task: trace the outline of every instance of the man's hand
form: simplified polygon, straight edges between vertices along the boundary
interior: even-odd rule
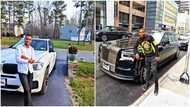
[[[160,61],[160,57],[155,57],[156,62],[159,62]]]
[[[24,55],[21,55],[21,58],[27,60],[29,60],[29,58]]]
[[[32,58],[28,60],[28,64],[29,63],[31,64],[35,62]]]
[[[138,61],[139,59],[139,54],[136,54],[135,57]]]

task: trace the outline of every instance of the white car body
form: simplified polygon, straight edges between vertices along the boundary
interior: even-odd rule
[[[33,78],[33,84],[35,84],[34,88],[32,89],[32,93],[36,93],[41,92],[44,79],[45,73],[48,72],[48,78],[49,76],[49,75],[53,69],[54,65],[55,67],[56,56],[56,52],[54,51],[49,52],[50,48],[50,40],[48,39],[41,39],[35,38],[32,40],[39,40],[46,41],[47,43],[47,50],[43,51],[35,50],[35,61],[37,61],[38,62],[34,64],[38,64],[37,63],[41,64],[41,67],[37,70],[38,69],[34,69]],[[1,50],[1,60],[0,65],[1,65],[0,69],[1,79],[1,90],[12,91],[14,91],[23,92],[23,88],[20,81],[18,73],[14,73],[12,74],[6,72],[12,72],[10,71],[3,72],[6,70],[3,71],[3,66],[6,64],[11,64],[15,65],[16,63],[15,53],[16,49],[10,48],[6,49]],[[13,67],[14,71],[16,67]],[[10,69],[12,68],[8,68],[6,69]],[[53,50],[53,47],[52,48]]]

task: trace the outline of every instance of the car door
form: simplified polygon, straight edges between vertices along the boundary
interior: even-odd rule
[[[168,33],[168,35],[170,43],[169,45],[171,50],[170,51],[170,56],[175,54],[178,50],[177,46],[178,47],[177,39],[176,35],[177,37],[176,33]]]
[[[110,36],[110,40],[116,40],[118,37],[118,32],[116,28],[117,27],[112,26],[111,28],[110,26],[110,34],[107,36]]]
[[[169,57],[170,53],[170,49],[169,42],[168,34],[166,33],[164,33],[161,40],[160,44],[158,45],[158,49],[160,54],[160,58],[161,62],[165,60],[165,59]]]
[[[50,61],[50,72],[51,72],[55,64],[56,58],[56,53],[54,49],[53,43],[49,40],[48,43],[49,47]]]

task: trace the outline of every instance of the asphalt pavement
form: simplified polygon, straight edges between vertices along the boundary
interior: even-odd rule
[[[116,79],[110,76],[99,70],[99,64],[96,64],[96,105],[99,106],[128,106],[134,103],[144,92],[142,88],[142,84],[136,83],[132,81],[125,81]],[[179,58],[176,60],[172,60],[167,63],[158,70],[159,74],[159,78],[160,77],[165,73],[176,63],[187,53],[182,51]],[[96,50],[97,50],[100,43],[101,42],[97,43],[96,44]]]
[[[64,75],[66,72],[67,71],[66,66],[66,52],[62,51],[57,51],[56,69],[53,71],[52,72],[49,78],[49,82],[48,89],[47,93],[45,95],[33,94],[32,95],[33,105],[36,106],[68,106],[72,105],[69,93],[65,86],[64,81],[65,76]],[[15,92],[10,92],[2,91],[1,94],[1,105],[4,106],[21,106],[24,104],[23,101],[23,93]]]

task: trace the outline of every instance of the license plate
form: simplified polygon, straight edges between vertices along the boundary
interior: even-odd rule
[[[109,71],[110,67],[108,64],[103,63],[103,68]]]
[[[6,82],[4,78],[3,80],[1,77],[1,86],[5,86]]]

